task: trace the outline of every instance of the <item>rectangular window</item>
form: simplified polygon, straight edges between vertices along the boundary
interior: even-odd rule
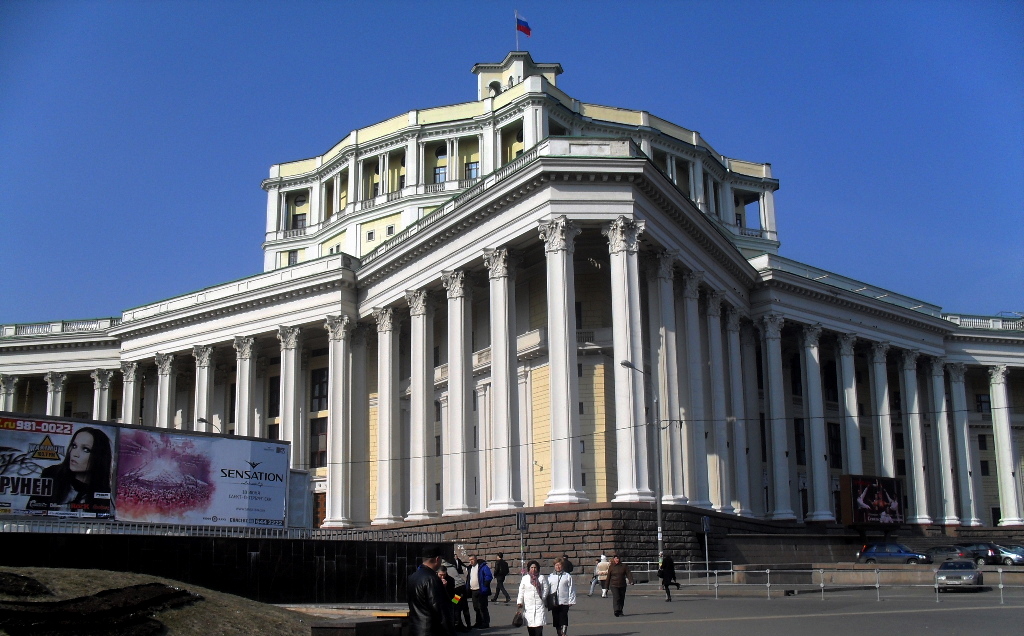
[[[465,179],[474,179],[480,177],[479,170],[479,162],[467,162],[465,165]]]
[[[579,414],[582,415],[584,414],[584,404],[583,402],[579,402],[578,409],[579,407]]]
[[[441,365],[440,359],[441,360],[440,350],[440,346],[435,346],[433,350],[433,367],[437,367]]]
[[[473,447],[475,450],[478,446],[478,428],[475,424],[473,427]]]
[[[298,250],[291,250],[287,252],[287,265],[290,266],[298,264]]]
[[[310,468],[319,468],[327,466],[327,436],[328,422],[327,418],[315,418],[310,421]]]
[[[804,429],[804,423],[802,418],[794,418],[794,434],[796,457],[796,463],[799,465],[806,465],[806,441]]]
[[[435,414],[435,422],[441,422],[442,418],[442,409],[440,401],[435,400],[434,404]]]
[[[583,329],[583,315],[582,302],[575,302],[575,328],[579,330]]]
[[[829,463],[831,468],[836,469],[842,469],[842,442],[839,423],[835,422],[827,422],[827,432],[829,451]]]
[[[767,444],[766,418],[764,413],[760,413],[760,436],[761,460],[764,464],[768,461]]]
[[[983,434],[978,434],[978,450],[988,450],[987,435]]]
[[[272,440],[276,440],[280,439],[279,434],[280,428],[280,424],[269,424],[268,427],[268,439]]]
[[[310,409],[311,413],[326,410],[328,409],[328,389],[329,385],[328,376],[328,368],[315,369],[311,371],[310,394]]]
[[[442,166],[434,167],[434,174],[433,181],[435,184],[439,183],[443,183],[446,179],[446,167]]]
[[[442,449],[441,436],[436,434],[435,439],[435,456],[440,457],[442,453]]]
[[[380,184],[378,183],[374,183],[373,186],[372,191],[372,195],[373,197],[377,197],[379,195],[380,191]]]
[[[981,476],[990,476],[990,470],[989,461],[985,460],[980,460],[980,470]]]
[[[865,436],[861,436],[860,439],[860,444],[861,450],[862,452],[867,451],[867,437]]]
[[[390,225],[386,226],[386,236],[393,236],[395,233],[395,225]]]
[[[904,437],[902,433],[894,433],[894,449],[904,449]]]
[[[236,399],[236,384],[232,383],[229,388],[228,424],[235,424]]]
[[[584,377],[583,376],[583,364],[581,363],[577,365],[577,376],[580,378]]]
[[[440,502],[441,498],[441,483],[435,483],[435,500]]]
[[[897,459],[896,464],[897,476],[906,476],[906,463],[904,459]]]
[[[306,214],[294,214],[292,217],[291,229],[302,229],[306,227]]]
[[[370,230],[366,232],[366,240],[367,242],[371,242],[375,241],[375,232],[374,230]]]
[[[580,439],[582,440],[579,440],[580,444],[580,450],[581,454],[585,454],[586,450],[585,440]]]
[[[267,418],[280,417],[280,376],[272,376],[268,382],[267,411]]]
[[[976,408],[977,412],[985,414],[991,413],[990,394],[976,394]]]
[[[587,484],[586,473],[581,473],[581,486],[586,488]]]

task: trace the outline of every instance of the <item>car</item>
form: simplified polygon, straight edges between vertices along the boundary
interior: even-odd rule
[[[928,555],[914,550],[903,544],[895,543],[872,543],[864,545],[857,555],[857,562],[870,564],[877,563],[887,563],[924,564],[931,563],[933,559]]]
[[[1017,545],[997,545],[1001,558],[1001,562],[1005,565],[1024,565],[1024,547]]]
[[[936,546],[928,549],[924,552],[936,563],[954,560],[973,559],[973,553],[964,546],[956,545],[944,545],[942,546]]]
[[[938,591],[945,591],[953,587],[972,587],[979,590],[983,584],[983,573],[978,570],[976,564],[969,560],[954,560],[942,563],[936,571],[935,580]]]
[[[1002,562],[998,545],[991,543],[976,543],[972,544],[968,544],[964,546],[973,553],[973,559],[977,565],[994,565]]]

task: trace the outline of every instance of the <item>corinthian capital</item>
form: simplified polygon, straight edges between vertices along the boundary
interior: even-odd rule
[[[539,223],[538,228],[541,239],[545,242],[545,252],[567,251],[572,254],[574,240],[582,231],[577,223],[569,220],[566,216],[562,215],[551,221],[543,221]]]
[[[196,361],[196,367],[209,367],[211,363],[211,359],[213,351],[213,346],[205,346],[197,345],[193,347],[193,355]]]
[[[338,341],[344,339],[352,324],[349,316],[344,315],[338,316],[327,316],[324,327],[328,332],[330,341]]]
[[[651,270],[655,278],[672,280],[674,274],[674,264],[678,255],[678,250],[664,250],[658,252],[653,255],[653,266]]]
[[[521,261],[521,257],[516,253],[506,248],[500,248],[496,249],[484,249],[484,261],[489,273],[489,277],[492,279],[511,277],[515,276],[517,266]]]
[[[916,371],[917,365],[917,360],[919,356],[919,352],[914,350],[904,350],[902,353],[902,367],[904,371]]]
[[[885,364],[887,355],[890,345],[888,342],[877,342],[872,344],[872,359],[875,364]]]
[[[949,371],[951,382],[958,383],[964,383],[965,377],[966,365],[960,361],[955,363],[947,363],[947,367]]]
[[[635,221],[624,216],[620,216],[604,227],[601,233],[609,239],[609,254],[615,254],[623,252],[635,253],[638,248],[639,238],[645,227],[644,221]]]
[[[121,362],[120,367],[122,375],[122,382],[134,382],[137,380],[138,368],[138,362]]]
[[[7,374],[0,374],[0,394],[13,394],[19,379],[18,376]]]
[[[722,292],[716,290],[712,290],[708,292],[707,301],[707,313],[709,317],[716,318],[720,318],[722,301],[723,296]]]
[[[250,359],[252,358],[255,341],[255,338],[250,336],[249,337],[235,336],[233,343],[233,348],[236,350],[238,359]]]
[[[933,357],[931,360],[930,370],[933,377],[944,377],[945,359],[941,357]]]
[[[682,276],[683,286],[683,297],[694,300],[699,299],[699,291],[704,275],[704,271],[691,271],[686,273]]]
[[[842,333],[838,335],[838,340],[841,356],[853,356],[855,344],[857,339],[853,334]]]
[[[100,390],[108,390],[110,385],[110,380],[114,371],[103,369],[97,369],[91,372],[90,376],[94,381],[94,388]]]
[[[822,330],[822,325],[816,323],[815,325],[805,326],[803,330],[804,341],[805,347],[817,347],[819,342],[820,337]]]
[[[1008,369],[1006,365],[995,365],[988,368],[990,379],[990,384],[995,385],[1004,384]]]
[[[67,374],[63,373],[50,371],[44,377],[47,383],[49,392],[63,391],[65,387],[67,379]]]
[[[156,353],[154,357],[158,371],[158,375],[167,376],[173,373],[173,368],[174,354],[166,354]]]
[[[282,350],[291,350],[297,348],[301,328],[297,326],[279,326],[278,329],[277,336]]]
[[[740,329],[740,325],[741,315],[735,307],[730,306],[726,308],[726,328],[727,332],[738,332]]]
[[[784,323],[784,318],[778,314],[771,313],[766,315],[762,319],[762,323],[764,327],[764,335],[767,340],[781,340],[781,333]]]
[[[377,328],[378,332],[388,332],[393,330],[393,310],[390,308],[372,308],[372,314],[377,323]]]
[[[447,291],[447,297],[450,299],[462,298],[466,296],[466,291],[465,271],[460,270],[442,272],[442,285]]]

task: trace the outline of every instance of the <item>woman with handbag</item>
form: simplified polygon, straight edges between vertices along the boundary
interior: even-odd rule
[[[554,597],[553,606],[551,606],[553,622],[557,636],[568,636],[568,615],[570,607],[576,603],[576,595],[572,575],[565,570],[565,557],[555,559],[554,566],[555,571],[547,577],[550,590],[549,594]]]
[[[527,626],[529,636],[542,636],[543,627],[546,623],[546,613],[545,600],[549,592],[549,586],[547,578],[540,575],[540,566],[536,560],[530,560],[527,565],[527,574],[522,577],[519,588],[517,599],[517,615],[521,615]]]

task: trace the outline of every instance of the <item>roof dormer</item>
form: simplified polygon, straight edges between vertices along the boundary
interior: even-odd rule
[[[511,87],[522,82],[528,77],[536,75],[541,76],[548,80],[552,85],[556,85],[556,77],[564,71],[558,63],[535,63],[528,51],[517,51],[509,53],[501,63],[479,63],[473,66],[472,72],[478,77],[478,100],[497,95]]]

